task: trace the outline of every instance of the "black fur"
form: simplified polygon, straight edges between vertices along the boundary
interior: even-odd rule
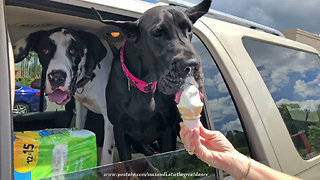
[[[205,0],[197,6],[188,9],[184,12],[177,7],[169,6],[157,6],[146,11],[136,22],[122,21],[102,20],[98,13],[94,12],[103,23],[120,27],[122,31],[128,34],[128,39],[124,49],[124,60],[127,67],[132,74],[138,78],[146,82],[158,81],[157,89],[151,93],[144,93],[133,87],[128,87],[128,81],[123,71],[122,71],[119,52],[117,52],[114,58],[106,92],[108,112],[108,116],[114,127],[114,136],[121,160],[126,160],[131,159],[132,146],[137,148],[147,155],[151,155],[144,151],[143,146],[157,141],[160,147],[160,152],[175,150],[176,146],[176,138],[178,130],[178,124],[181,120],[181,118],[174,101],[174,96],[181,87],[186,77],[190,75],[194,76],[199,86],[200,91],[203,87],[203,78],[201,70],[199,55],[195,51],[191,43],[193,23],[199,18],[207,12],[211,4],[211,0]]]

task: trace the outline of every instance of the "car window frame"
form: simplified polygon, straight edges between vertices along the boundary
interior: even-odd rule
[[[46,11],[50,10],[51,11],[58,13],[66,14],[69,15],[78,16],[75,12],[71,13],[68,11],[61,11],[61,9],[55,9],[55,7],[51,7],[47,6],[44,8],[42,3],[40,6],[39,4],[35,6],[36,8],[34,9],[40,9]],[[206,112],[205,110],[203,116],[203,117],[206,122],[209,125],[207,126],[209,129],[213,129],[212,122],[212,118],[210,118]],[[28,7],[31,5],[27,2],[17,3],[16,1],[12,1],[10,0],[9,3],[11,5],[25,5]],[[80,15],[83,16],[82,12],[83,14],[84,10],[85,12],[89,10],[89,8],[80,7],[79,5],[79,12],[80,10]],[[217,178],[215,179],[220,179],[220,170],[215,168],[214,171]],[[94,18],[94,16],[86,15],[85,19],[86,18],[90,19]],[[107,14],[110,12],[107,12],[99,11],[103,14]],[[130,18],[135,19],[134,17],[126,16],[124,17],[126,18]],[[124,18],[120,15],[116,15],[120,17],[120,18]],[[69,6],[71,7],[72,5],[67,5],[66,3],[65,6]],[[77,5],[73,5],[75,8],[76,7],[78,7]],[[60,6],[64,6],[62,5],[60,4]],[[12,141],[11,144],[13,144]],[[99,166],[96,167],[99,168]],[[59,4],[58,2],[57,4]],[[169,151],[168,153],[170,153]]]
[[[201,38],[200,36],[195,33],[194,34],[193,38],[197,37],[200,42],[206,50],[207,53],[209,54],[213,64],[215,64],[218,71],[218,74],[222,76],[221,77],[225,86],[226,86],[228,93],[234,106],[234,109],[238,117],[241,124],[241,128],[242,128],[244,135],[245,133],[247,144],[249,141],[247,137],[246,128],[245,130],[244,125],[242,122],[242,117],[237,104],[236,103],[235,99],[231,91],[230,86],[223,74],[221,68],[218,64],[212,53],[212,51],[210,51],[205,43]],[[211,111],[208,106],[208,100],[206,91],[205,89],[207,88],[204,87],[205,92],[203,92],[204,96],[205,107],[204,111],[205,110],[204,114],[206,115],[206,120],[210,122],[207,122],[210,126],[211,131],[212,130],[216,130],[214,123],[214,119]],[[251,154],[251,150],[249,144],[248,145],[249,154]],[[196,51],[198,50],[196,49],[195,49]]]
[[[247,109],[248,106],[254,106],[254,103],[252,101],[248,101],[249,93],[243,83],[243,80],[236,67],[232,61],[232,58],[220,38],[218,33],[214,29],[217,20],[211,18],[203,17],[194,24],[194,31],[196,35],[207,49],[211,56],[218,69],[227,88],[241,123],[242,128],[245,134],[247,140],[250,156],[256,160],[264,164],[269,165],[269,162],[266,160],[264,152],[260,151],[256,151],[256,149],[263,149],[264,145],[259,142],[252,141],[252,131],[247,129],[253,129],[256,131],[253,124],[251,124],[251,120],[259,117],[258,113],[255,108],[249,113]],[[217,168],[219,174],[219,178],[222,179],[231,177],[230,175],[223,171]],[[210,121],[211,129],[215,130],[213,122],[211,113],[209,111],[208,113],[211,119]],[[228,38],[233,39],[232,35],[231,38],[229,36]]]
[[[305,160],[300,156],[295,147],[292,141],[289,133],[280,113],[273,99],[258,70],[259,69],[254,68],[255,73],[257,78],[255,88],[253,87],[253,83],[251,84],[246,83],[251,95],[253,100],[260,115],[263,125],[270,140],[271,145],[278,162],[280,170],[293,175],[297,175],[314,166],[319,163],[320,155],[317,156],[309,160]],[[241,37],[242,50],[242,47],[247,54],[247,57],[251,60],[250,65],[251,64],[255,67],[253,61],[247,52],[245,48],[243,43],[243,39],[246,38],[274,45],[309,53],[316,53],[311,49],[313,48],[303,47],[308,45],[300,45],[296,42],[286,39],[282,41],[284,42],[279,41],[277,37],[273,39],[269,39],[267,40],[260,37],[255,36],[251,35],[245,35]],[[264,100],[257,98],[259,95],[267,97]],[[291,166],[288,164],[299,164],[299,166]],[[259,92],[255,91],[258,86],[259,88]],[[278,128],[272,128],[272,126],[276,126]],[[287,147],[285,151],[283,147]],[[263,109],[267,107],[270,109]],[[243,74],[244,70],[240,73]]]
[[[7,32],[6,20],[5,15],[5,2],[2,0],[0,0],[0,43],[2,48],[0,48],[0,70],[2,74],[0,77],[0,81],[2,85],[0,96],[0,156],[0,179],[6,179],[10,180],[13,179],[13,145],[12,140],[13,136],[12,117],[11,101],[10,99],[11,95],[10,88],[11,87],[9,69],[10,71],[9,60],[10,60],[9,55],[9,48],[8,44],[9,42],[9,38]]]
[[[315,61],[317,61],[317,59],[320,61],[320,57],[319,54],[315,54],[314,52],[308,52],[306,51],[283,46],[281,44],[277,44],[251,38],[245,37],[243,37],[242,40],[244,47],[245,45],[246,50],[253,61],[259,72],[261,78],[262,78],[266,85],[268,84],[265,81],[265,77],[262,77],[264,76],[260,74],[260,71],[258,67],[257,66],[257,62],[259,62],[255,59],[253,58],[255,57],[251,48],[253,48],[252,47],[256,48],[256,46],[261,45],[261,46],[266,45],[269,47],[267,48],[273,49],[278,47],[283,49],[283,51],[290,52],[295,52],[297,56],[299,52],[300,53],[303,53],[304,55],[308,55],[313,57],[316,58]],[[270,92],[270,83],[269,86],[266,86],[271,96],[274,101],[274,105],[275,103],[277,108],[278,108],[278,105],[276,101],[274,95],[277,93],[273,92],[274,93]],[[318,154],[314,156],[309,158],[301,157],[304,160],[309,160],[315,157],[320,156],[320,154]],[[251,46],[250,48],[250,42],[259,43],[254,46]],[[285,126],[288,132],[289,132],[288,126],[287,125]],[[290,62],[289,61],[290,58],[286,58],[286,61]],[[281,118],[284,122],[284,119],[281,113]],[[279,57],[279,56],[275,56],[276,59],[281,57]],[[306,61],[306,59],[302,59],[305,61]],[[291,137],[292,134],[289,133]],[[305,100],[303,101],[307,101],[309,100]],[[285,62],[285,60],[282,61]],[[291,79],[290,76],[289,79]],[[281,97],[284,98],[286,97]]]
[[[242,38],[246,37],[281,45],[282,46],[304,51],[318,54],[319,52],[307,45],[270,34],[224,22],[215,19],[204,18],[200,19],[205,23],[201,29],[209,28],[201,33],[209,50],[213,53],[215,59],[231,91],[233,97],[242,117],[244,126],[248,133],[249,143],[250,148],[252,148],[253,158],[258,161],[280,171],[295,175],[301,173],[319,163],[319,158],[312,159],[311,161],[303,161],[297,153],[294,144],[286,146],[291,141],[289,135],[279,136],[277,134],[287,130],[282,120],[280,121],[281,116],[274,104],[267,106],[266,105],[274,102],[263,81],[246,51],[242,43]],[[272,116],[266,114],[266,107],[271,107]],[[259,96],[270,96],[268,100],[259,98]],[[283,152],[283,147],[290,148],[289,152]],[[292,166],[293,163],[300,164],[297,166]],[[284,140],[285,144],[281,143],[280,140]],[[277,135],[273,135],[275,130]]]

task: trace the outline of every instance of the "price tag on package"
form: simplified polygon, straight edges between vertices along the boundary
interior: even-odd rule
[[[15,155],[14,162],[14,168],[17,172],[24,173],[31,171],[32,169],[36,167],[38,161],[38,157],[39,147],[41,143],[36,141],[36,137],[40,137],[37,133],[29,132],[28,131],[28,135],[23,134],[25,133],[20,133],[24,135],[23,137],[18,134],[16,136],[17,139],[14,142],[14,157]]]

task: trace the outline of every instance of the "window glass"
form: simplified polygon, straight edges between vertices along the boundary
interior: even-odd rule
[[[224,80],[215,62],[207,49],[198,37],[194,36],[193,40],[193,44],[196,50],[201,57],[202,62],[202,67],[205,79],[204,86],[205,84],[205,92],[208,100],[206,105],[208,108],[212,116],[215,130],[221,131],[231,142],[235,147],[236,149],[244,154],[249,155],[249,150],[246,137],[239,118],[235,105]]]
[[[66,106],[58,105],[48,100],[48,96],[44,96],[43,107],[43,112],[41,112],[40,105],[40,98],[41,75],[42,67],[41,67],[37,53],[31,51],[26,58],[20,62],[15,64],[15,75],[16,85],[14,101],[14,105],[12,110],[13,118],[13,127],[16,132],[20,131],[39,130],[49,128],[66,128],[70,126],[74,112],[73,114],[74,101],[70,101]]]
[[[217,179],[214,168],[209,166],[198,159],[195,155],[191,156],[184,150],[178,150],[172,152],[160,154],[134,160],[121,162],[110,165],[100,167],[77,172],[70,173],[57,176],[54,179],[127,179],[155,179],[172,180],[185,179],[189,180],[196,179]],[[44,178],[46,179],[53,179],[51,176],[50,178]]]
[[[40,97],[37,97],[39,101],[31,101],[30,98],[34,94],[39,93],[35,91],[40,91],[41,82],[40,77],[41,79],[41,73],[42,69],[37,53],[33,52],[30,52],[28,56],[22,61],[16,64],[15,65],[15,73],[16,83],[26,86],[23,88],[25,89],[27,93],[23,94],[23,96],[19,98],[15,98],[15,104],[24,104],[30,110],[22,112],[21,112],[16,109],[13,113],[15,115],[19,114],[23,114],[33,112],[39,112]],[[45,96],[44,107],[44,111],[49,111],[64,110],[65,108],[64,106],[60,105],[58,105],[49,101],[47,96]],[[28,96],[29,98],[26,97]],[[14,108],[16,107],[15,105]]]
[[[20,86],[16,85],[15,86],[15,90],[17,90],[21,88]]]
[[[303,158],[308,159],[319,153],[320,147],[320,141],[319,137],[320,133],[320,124],[319,120],[320,110],[320,63],[319,58],[317,55],[275,45],[245,38],[243,41],[245,47],[259,71],[269,90],[280,112],[293,141],[298,152]]]

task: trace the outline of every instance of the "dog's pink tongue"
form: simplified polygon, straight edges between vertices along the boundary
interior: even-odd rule
[[[68,97],[68,93],[64,92],[59,89],[56,90],[52,93],[49,95],[48,96],[50,101],[53,102],[57,103],[58,104],[64,104],[64,99],[65,101]]]
[[[178,104],[180,101],[181,95],[184,89],[182,88],[176,93],[175,98],[175,102]]]

